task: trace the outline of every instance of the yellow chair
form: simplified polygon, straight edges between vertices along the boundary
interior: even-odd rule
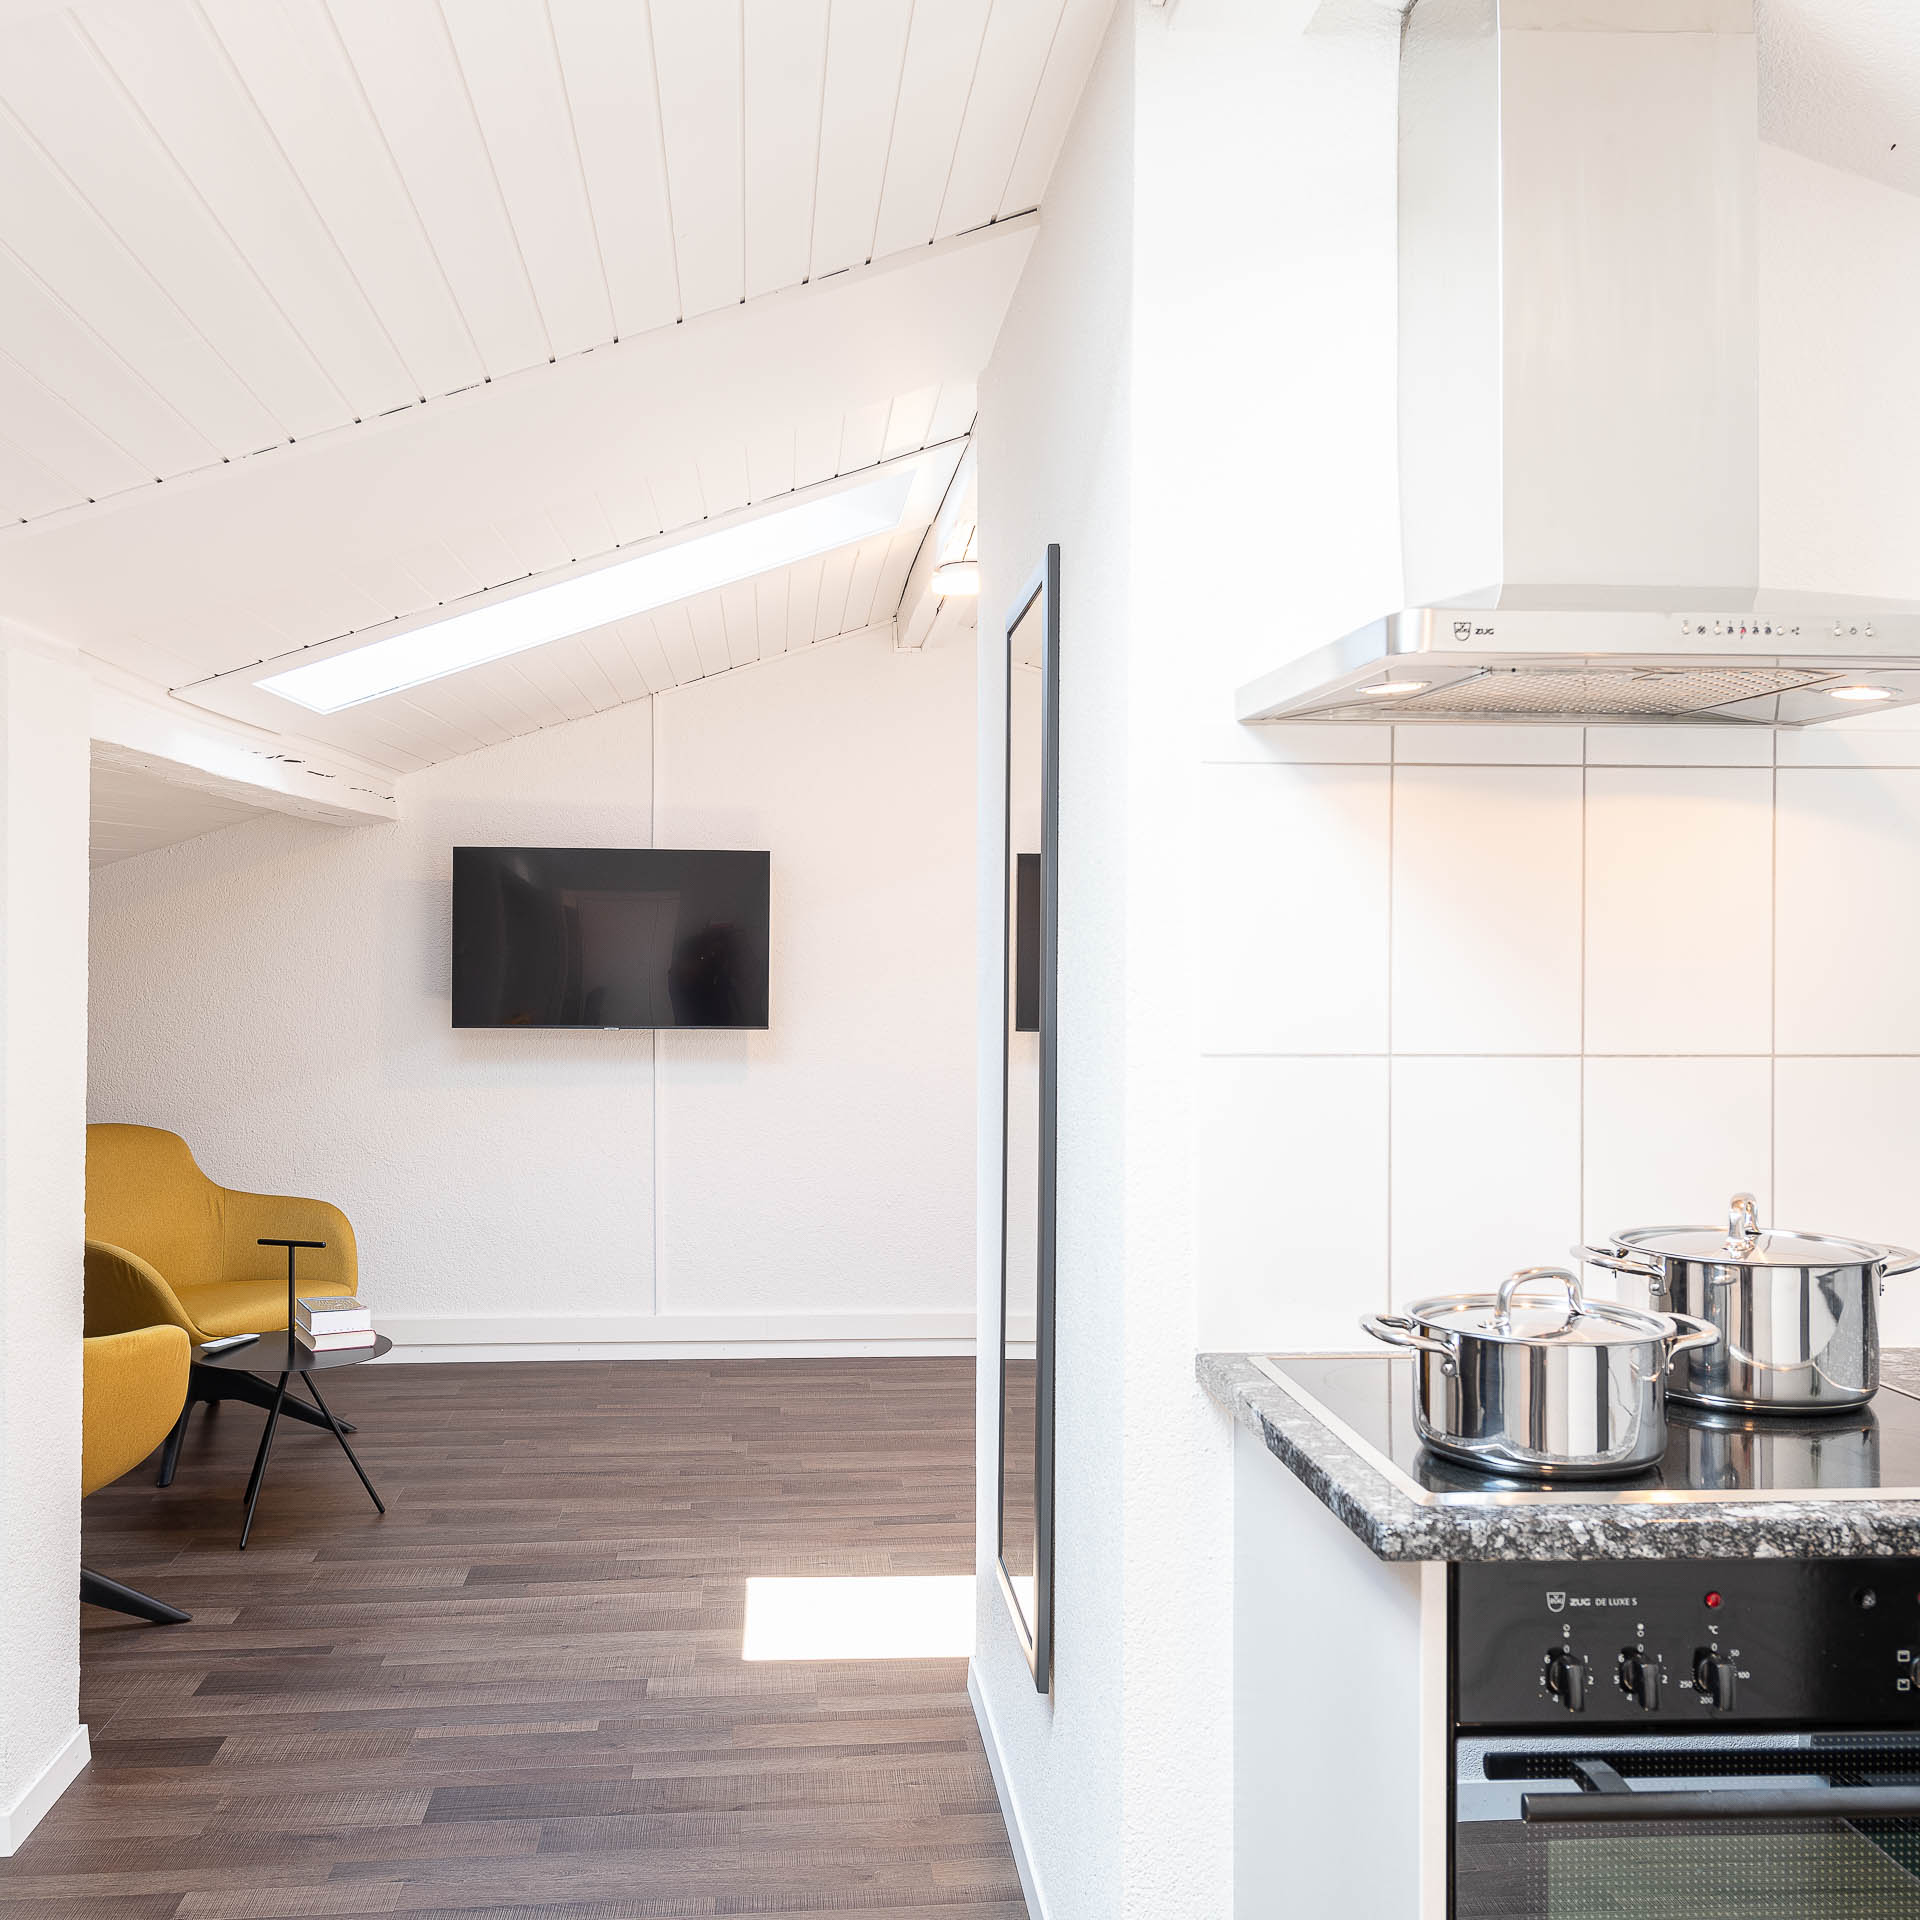
[[[190,1347],[186,1333],[175,1325],[155,1325],[136,1330],[86,1338],[83,1344],[83,1419],[82,1496],[116,1480],[149,1455],[176,1427],[187,1392]],[[189,1614],[82,1566],[80,1577],[81,1600],[160,1624],[177,1624],[191,1619]]]
[[[201,1172],[183,1138],[162,1128],[98,1123],[87,1128],[86,1207],[86,1333],[94,1336],[160,1324],[178,1327],[195,1344],[236,1334],[282,1332],[287,1324],[286,1250],[257,1244],[264,1237],[325,1243],[300,1257],[299,1291],[314,1297],[357,1293],[357,1256],[352,1228],[341,1210],[325,1201],[224,1189]],[[193,1404],[231,1398],[270,1408],[274,1391],[250,1374],[192,1365],[185,1404],[163,1456],[158,1484],[169,1485]],[[284,1414],[323,1428],[328,1424],[318,1409],[287,1398]]]

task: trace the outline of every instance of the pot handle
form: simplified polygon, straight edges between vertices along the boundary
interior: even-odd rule
[[[1409,1316],[1396,1314],[1382,1314],[1362,1317],[1361,1328],[1375,1339],[1404,1349],[1434,1354],[1442,1358],[1442,1372],[1451,1375],[1456,1369],[1454,1349],[1446,1342],[1423,1332]]]
[[[1512,1301],[1515,1295],[1522,1287],[1544,1280],[1557,1281],[1566,1291],[1569,1322],[1585,1310],[1583,1287],[1578,1274],[1567,1268],[1541,1266],[1523,1269],[1513,1273],[1499,1284],[1492,1328],[1503,1333],[1510,1330]]]
[[[1693,1329],[1674,1341],[1669,1348],[1669,1360],[1685,1353],[1706,1349],[1719,1344],[1721,1337],[1720,1330],[1710,1322],[1695,1316],[1670,1312],[1667,1316],[1683,1329]]]
[[[1637,1254],[1617,1242],[1601,1245],[1576,1246],[1570,1250],[1574,1258],[1590,1264],[1645,1280],[1653,1293],[1662,1293],[1665,1287],[1665,1270],[1661,1263]]]
[[[1884,1250],[1888,1258],[1888,1264],[1883,1268],[1882,1279],[1902,1276],[1920,1269],[1920,1252],[1898,1247],[1889,1247]]]
[[[1751,1192],[1742,1191],[1733,1195],[1729,1204],[1728,1228],[1723,1250],[1743,1257],[1752,1253],[1761,1235],[1756,1198]]]

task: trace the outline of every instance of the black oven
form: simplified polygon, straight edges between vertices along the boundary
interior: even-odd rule
[[[1920,1560],[1681,1561],[1461,1564],[1450,1574],[1452,1754],[1450,1880],[1452,1920],[1920,1920]]]

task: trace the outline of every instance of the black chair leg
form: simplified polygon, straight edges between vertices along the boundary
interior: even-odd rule
[[[157,1625],[179,1624],[191,1621],[191,1615],[168,1604],[83,1567],[80,1574],[80,1597],[83,1602],[127,1614]]]
[[[172,1484],[194,1402],[190,1395],[176,1423],[163,1445],[157,1485],[163,1489]]]

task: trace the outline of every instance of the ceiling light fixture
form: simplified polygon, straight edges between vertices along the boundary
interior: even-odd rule
[[[1868,685],[1851,684],[1827,689],[1829,696],[1835,699],[1861,703],[1885,701],[1895,697],[1892,689]]]
[[[1400,696],[1425,690],[1430,683],[1420,680],[1403,680],[1375,684],[1358,690],[1366,696],[1375,698]]]
[[[932,580],[933,590],[943,596],[976,597],[980,590],[979,562],[964,559],[941,564],[934,569]]]
[[[916,479],[911,468],[898,468],[852,486],[525,591],[262,678],[257,686],[321,714],[334,712],[764,573],[897,529]]]

